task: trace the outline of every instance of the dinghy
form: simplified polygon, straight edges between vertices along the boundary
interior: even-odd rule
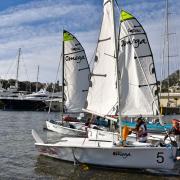
[[[100,141],[92,141],[88,138],[66,137],[61,139],[58,143],[52,144],[47,144],[43,142],[36,132],[32,129],[32,134],[36,142],[35,145],[40,154],[51,157],[76,163],[83,163],[109,167],[128,168],[137,168],[160,169],[172,169],[174,166],[176,158],[177,147],[173,147],[171,144],[166,146],[154,145],[150,143],[143,143],[131,141],[127,141],[126,144],[115,144],[114,142]],[[87,110],[93,112],[93,114],[101,115],[104,117],[108,116],[111,109],[112,115],[117,110],[116,108],[112,109],[112,104],[118,104],[119,115],[121,115],[120,98],[120,92],[113,89],[119,89],[120,78],[118,78],[118,83],[106,74],[105,75],[103,70],[113,71],[115,76],[116,71],[119,77],[119,69],[117,65],[119,65],[116,44],[116,36],[114,20],[114,0],[104,0],[104,6],[103,20],[99,38],[97,51],[95,61],[95,67],[98,66],[103,65],[101,55],[105,55],[104,59],[105,67],[94,69],[91,79],[91,87],[89,88]],[[122,26],[125,30],[127,25],[129,32],[137,31],[141,34],[145,34],[144,30],[140,26],[140,25],[132,15],[122,10],[121,16]],[[132,41],[134,38],[132,33],[131,35],[123,38],[129,40],[127,45],[133,52],[135,47]],[[106,79],[109,79],[109,86],[113,86],[108,88],[108,83],[103,86],[97,83],[102,82]],[[117,103],[117,95],[110,97],[106,95],[112,93],[109,91],[113,91],[118,94],[118,103]],[[146,42],[146,37],[138,37],[139,41]],[[107,105],[106,108],[101,108],[101,101]],[[92,81],[93,77],[98,77],[97,80]],[[132,58],[134,60],[132,52],[130,53]],[[100,97],[92,97],[97,94]],[[139,46],[144,45],[144,43],[139,44]],[[111,69],[111,64],[115,66]],[[143,111],[147,112],[143,106]],[[145,104],[146,106],[147,99],[145,99]],[[108,101],[106,103],[105,97]],[[106,91],[106,94],[102,91]],[[151,110],[150,106],[148,106]]]
[[[139,142],[131,143],[126,146],[113,146],[112,142],[94,141],[89,141],[88,138],[72,138],[65,137],[67,138],[62,138],[60,142],[53,144],[45,144],[35,131],[32,131],[33,136],[36,141],[35,145],[38,151],[42,155],[52,157],[58,159],[72,162],[77,163],[82,163],[103,166],[109,167],[128,168],[137,168],[160,169],[173,169],[175,161],[176,155],[176,147],[152,147],[152,145],[147,143],[137,143]]]

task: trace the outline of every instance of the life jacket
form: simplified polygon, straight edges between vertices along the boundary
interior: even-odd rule
[[[127,138],[130,131],[130,130],[131,129],[126,126],[124,126],[122,132],[122,140],[125,141],[126,141]]]

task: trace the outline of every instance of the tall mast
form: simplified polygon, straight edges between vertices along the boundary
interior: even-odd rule
[[[19,64],[21,52],[21,48],[19,48],[18,55],[17,67],[16,78],[15,86],[18,90],[18,82],[19,68]]]
[[[120,74],[118,66],[118,57],[119,43],[117,47],[117,44],[116,31],[115,20],[114,5],[114,0],[112,0],[112,9],[113,13],[114,25],[114,29],[115,45],[115,53],[116,65],[117,81],[117,87],[118,99],[118,103],[119,119],[119,124],[120,128],[119,126],[120,135],[121,137],[121,121],[120,106],[120,85],[119,87],[120,83]],[[119,27],[119,33],[120,31],[120,25]],[[120,32],[118,35],[118,38],[119,40],[119,36]]]
[[[63,37],[62,50],[62,119],[63,121],[64,107],[64,29],[63,32]]]
[[[169,104],[169,91],[170,81],[169,74],[170,76],[170,71],[169,56],[169,9],[168,4],[169,6],[168,0],[166,0],[166,36],[167,50],[167,64],[168,78],[168,106]]]
[[[38,84],[39,72],[39,64],[38,66],[37,75],[36,88],[36,93],[38,90]]]

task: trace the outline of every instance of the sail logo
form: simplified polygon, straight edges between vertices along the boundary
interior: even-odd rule
[[[82,48],[75,47],[70,49],[73,51],[80,51],[81,49]]]
[[[113,151],[113,156],[119,156],[123,158],[124,159],[125,159],[130,156],[131,156],[130,152],[126,153],[125,151],[124,153],[120,151],[115,151],[114,153]]]
[[[147,40],[145,39],[140,39],[142,40],[138,39],[131,39],[133,40],[129,39],[128,41],[124,40],[121,41],[121,47],[125,47],[127,45],[132,45],[135,47],[133,48],[138,48],[139,46],[143,44],[147,44]]]
[[[83,59],[84,61],[85,57],[84,55],[82,56],[75,56],[71,57],[66,55],[65,57],[65,61],[77,61],[77,63],[80,63]]]
[[[139,29],[128,29],[128,32],[131,33],[140,33],[142,31]]]

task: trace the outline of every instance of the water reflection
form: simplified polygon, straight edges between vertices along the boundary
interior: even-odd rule
[[[60,179],[71,179],[76,180],[83,179],[87,179],[100,180],[98,179],[110,180],[123,179],[132,180],[132,176],[134,180],[139,180],[139,178],[146,179],[166,180],[170,180],[168,179],[175,180],[179,180],[180,173],[173,173],[168,171],[164,172],[162,172],[154,170],[149,170],[129,169],[116,169],[97,167],[87,165],[83,164],[78,165],[74,165],[70,163],[64,161],[60,161],[55,159],[43,156],[38,156],[37,161],[35,168],[35,171],[38,175]]]
[[[82,171],[84,171],[81,167],[76,165],[76,166],[71,163],[66,162],[57,160],[47,157],[42,156],[38,156],[36,165],[35,166],[35,172],[39,175],[44,176],[46,175],[63,179],[80,179],[82,176]]]

